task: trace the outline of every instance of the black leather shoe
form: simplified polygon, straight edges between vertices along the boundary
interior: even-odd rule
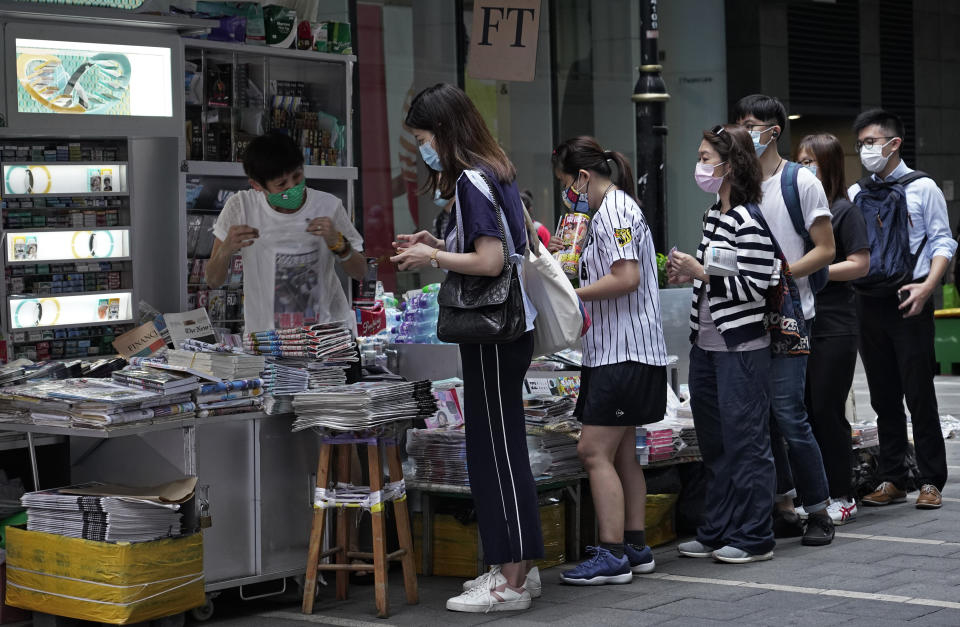
[[[773,530],[775,538],[789,538],[804,536],[804,522],[795,511],[784,511],[776,509],[773,514]]]
[[[823,511],[810,515],[807,521],[807,527],[802,539],[802,544],[806,546],[822,546],[829,545],[833,540],[835,536],[835,527],[833,522],[824,509]]]

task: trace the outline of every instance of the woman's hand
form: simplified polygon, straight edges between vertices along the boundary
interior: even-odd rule
[[[406,248],[398,248],[399,254],[390,258],[390,261],[397,264],[400,270],[409,270],[416,269],[430,265],[431,258],[438,252],[437,248],[424,243],[418,243]],[[405,236],[398,236],[399,239]]]
[[[552,236],[547,247],[548,251],[552,254],[560,251],[564,249],[565,247],[563,240],[556,236]]]
[[[706,281],[707,279],[702,266],[695,257],[679,251],[673,250],[668,257],[667,266],[668,283],[675,284],[688,283],[695,279]]]
[[[442,249],[445,243],[431,234],[430,232],[424,230],[414,234],[403,234],[397,235],[397,241],[393,242],[394,249],[407,249],[412,247],[417,244],[424,244],[434,249]]]

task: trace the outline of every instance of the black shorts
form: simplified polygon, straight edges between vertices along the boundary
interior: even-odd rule
[[[656,366],[631,361],[595,367],[584,367],[581,372],[580,391],[574,415],[585,425],[608,426],[636,426],[658,422],[664,418],[666,406],[667,366]]]

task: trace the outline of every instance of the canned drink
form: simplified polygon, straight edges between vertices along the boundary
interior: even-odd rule
[[[579,259],[586,241],[590,219],[588,215],[581,213],[568,213],[561,219],[557,232],[557,237],[563,242],[564,248],[555,253],[555,257],[559,262],[565,273],[570,276],[576,276],[578,273]]]

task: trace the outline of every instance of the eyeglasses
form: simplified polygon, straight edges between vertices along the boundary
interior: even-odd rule
[[[874,146],[878,141],[885,140],[890,140],[896,138],[896,136],[883,136],[879,137],[868,137],[861,141],[857,141],[855,145],[857,153],[859,153],[863,146]]]

